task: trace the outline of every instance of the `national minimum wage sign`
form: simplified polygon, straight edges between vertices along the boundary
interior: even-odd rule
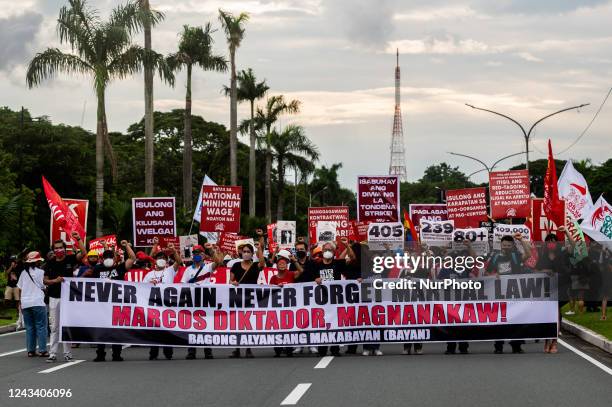
[[[394,280],[396,283],[409,282],[415,287],[375,289],[377,282],[390,284],[392,280],[380,280],[359,282],[348,280],[326,282],[322,284],[300,283],[277,287],[273,286],[212,284],[203,285],[185,284],[152,284],[114,280],[66,278],[62,284],[60,325],[61,341],[66,342],[176,346],[237,347],[310,346],[339,344],[531,339],[555,338],[557,334],[558,303],[555,278],[544,274],[531,273],[520,275],[481,278],[469,281],[481,283],[480,288],[458,288],[459,282],[451,279],[434,282],[430,280]]]
[[[239,186],[229,186],[203,185],[202,190],[202,206],[200,227],[200,231],[205,232],[239,233],[240,229],[241,190],[243,189]]]
[[[133,230],[133,237],[134,245],[140,247],[149,247],[153,245],[153,239],[156,237],[160,238],[176,236],[175,197],[153,197],[151,198],[132,198]]]
[[[490,172],[489,177],[489,193],[490,199],[491,217],[495,219],[510,218],[526,218],[530,216],[531,207],[530,206],[530,184],[528,170],[511,170],[509,171]]]
[[[398,176],[392,175],[387,176],[358,176],[357,197],[358,221],[366,222],[385,223],[399,222],[399,181]]]

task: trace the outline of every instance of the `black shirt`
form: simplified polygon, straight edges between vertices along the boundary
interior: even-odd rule
[[[102,264],[98,264],[94,266],[92,278],[97,278],[117,280],[123,280],[127,270],[124,262],[116,264],[111,267],[107,267]]]
[[[48,261],[45,267],[45,275],[47,278],[52,280],[60,276],[65,277],[73,277],[73,270],[77,267],[78,263],[76,255],[67,255],[60,261],[56,259]],[[61,298],[61,283],[57,283],[48,286],[47,290],[49,297],[56,298]]]
[[[328,264],[323,263],[323,261],[313,263],[311,267],[309,267],[309,274],[311,279],[308,281],[313,281],[318,278],[321,278],[322,281],[327,281],[340,280],[342,275],[346,276],[347,272],[347,265],[345,260],[338,260],[334,259]]]
[[[245,271],[242,265],[242,261],[234,263],[230,271],[234,274],[234,279],[241,284],[257,284],[259,275],[259,263],[255,262],[252,263],[248,270]]]
[[[9,272],[7,272],[7,287],[13,287],[13,288],[17,287],[17,283],[21,274],[21,273],[24,269],[24,267],[22,263],[17,263],[15,267]]]
[[[502,252],[497,253],[492,256],[486,268],[487,273],[495,272],[500,275],[517,274],[523,274],[522,257],[518,252],[514,251],[509,254]]]

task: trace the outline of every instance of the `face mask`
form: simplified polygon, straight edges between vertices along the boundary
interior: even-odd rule
[[[204,256],[197,254],[199,255],[193,255],[193,261],[196,263],[200,263],[202,261],[203,257]]]
[[[296,256],[298,259],[302,259],[306,257],[307,256],[307,252],[303,250],[299,250],[296,252]]]
[[[249,261],[252,260],[253,256],[253,253],[247,252],[243,252],[242,255],[242,259],[245,260]]]
[[[111,258],[106,258],[108,259],[104,259],[103,263],[105,267],[109,268],[113,266],[114,264],[114,260]]]
[[[332,251],[326,251],[323,253],[323,257],[326,259],[332,259],[334,255]]]
[[[156,265],[161,268],[165,267],[167,263],[165,259],[161,258],[156,260]]]
[[[54,254],[58,257],[62,257],[65,253],[65,249],[61,248],[63,249],[54,249]]]
[[[554,243],[547,243],[546,246],[548,250],[554,250],[556,248],[556,244]]]

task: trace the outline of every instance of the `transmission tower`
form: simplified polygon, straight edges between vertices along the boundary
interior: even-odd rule
[[[389,175],[398,175],[400,182],[406,182],[407,180],[405,158],[405,151],[403,135],[402,117],[401,112],[400,81],[399,52],[397,49],[396,54],[395,83],[395,105],[393,125],[392,136],[390,151],[390,158]]]

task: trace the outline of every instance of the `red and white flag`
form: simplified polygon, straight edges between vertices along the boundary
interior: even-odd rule
[[[559,199],[558,184],[555,163],[552,151],[552,146],[549,138],[548,147],[549,152],[548,157],[548,165],[544,181],[544,212],[549,220],[551,220],[558,225],[564,225],[565,220],[563,202]]]
[[[60,196],[46,179],[43,175],[42,180],[44,190],[54,222],[58,224],[67,234],[69,236],[76,231],[83,240],[86,236],[85,230],[79,221],[79,220]]]
[[[612,241],[612,206],[604,199],[602,194],[593,206],[591,211],[585,214],[583,221],[580,225],[582,229],[588,236],[597,241]]]
[[[573,165],[571,160],[568,160],[558,180],[558,189],[559,197],[566,201],[566,210],[576,220],[584,218],[584,215],[590,212],[593,206],[592,198],[586,181],[583,175],[578,172]]]

